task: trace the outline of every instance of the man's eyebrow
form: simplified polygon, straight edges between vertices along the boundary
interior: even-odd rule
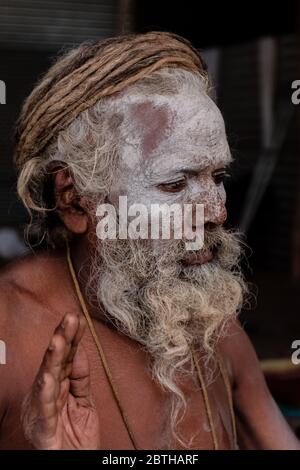
[[[205,171],[209,168],[210,168],[211,165],[196,165],[194,166],[188,166],[179,168],[174,172],[177,173],[184,173],[193,176],[197,176],[200,172]],[[218,165],[214,165],[217,167],[220,168],[225,168],[229,167],[233,160],[231,158],[227,160],[220,161]]]
[[[159,181],[176,177],[179,173],[184,174],[192,176],[197,176],[201,172],[207,170],[211,165],[198,163],[196,164],[182,165],[178,164],[176,168],[170,169],[166,171],[160,172],[159,173],[152,171],[149,175],[149,179],[154,185]],[[214,165],[217,171],[218,168],[223,168],[225,169],[229,167],[233,161],[233,160],[230,154],[226,159],[223,159],[218,162],[218,165]]]
[[[209,166],[200,166],[198,167],[183,167],[175,171],[177,172],[174,173],[184,173],[188,175],[195,176],[197,176],[201,171],[205,171],[208,167]]]

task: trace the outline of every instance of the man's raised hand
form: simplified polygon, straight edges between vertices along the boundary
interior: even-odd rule
[[[88,359],[85,352],[80,343],[85,327],[85,319],[74,314],[68,312],[55,330],[31,390],[23,402],[22,411],[22,422],[25,435],[36,449],[99,449],[99,422],[97,412],[90,395],[90,376]]]

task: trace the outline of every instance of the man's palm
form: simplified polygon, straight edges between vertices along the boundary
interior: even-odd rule
[[[67,314],[56,329],[44,357],[38,373],[31,390],[23,404],[22,418],[24,433],[36,449],[99,449],[99,422],[97,412],[90,396],[90,377],[88,360],[85,352],[79,344],[84,330],[84,320],[73,314]]]

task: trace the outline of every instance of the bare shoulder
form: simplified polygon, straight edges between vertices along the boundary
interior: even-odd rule
[[[252,381],[257,383],[258,379],[260,382],[263,378],[259,361],[254,348],[248,336],[240,322],[238,320],[234,320],[227,326],[226,333],[219,343],[218,348],[227,368],[234,389],[246,382]]]
[[[300,443],[285,420],[277,405],[271,395],[262,372],[259,361],[250,340],[241,325],[237,322],[233,322],[229,327],[226,335],[220,343],[219,347],[220,353],[228,369],[232,384],[232,393],[238,433],[238,443],[240,448],[247,449],[299,450]]]
[[[58,261],[59,257],[51,255],[47,253],[42,252],[35,254],[31,254],[18,259],[10,263],[0,270],[0,318],[1,332],[9,335],[13,333],[13,337],[17,340],[19,331],[23,333],[27,323],[34,324],[38,321],[39,315],[49,306],[53,304],[53,296],[57,291],[57,287],[60,276],[60,265]]]

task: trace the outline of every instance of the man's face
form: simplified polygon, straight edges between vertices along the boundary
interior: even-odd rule
[[[181,373],[186,374],[191,363],[190,348],[193,344],[209,357],[213,354],[217,339],[223,334],[228,320],[235,316],[242,303],[245,286],[239,267],[240,245],[235,236],[221,227],[226,218],[225,202],[226,198],[223,182],[226,166],[231,160],[222,117],[218,109],[204,91],[199,77],[199,86],[191,87],[186,93],[162,95],[131,94],[123,95],[117,105],[125,117],[120,129],[123,142],[119,166],[108,200],[117,208],[120,196],[127,196],[127,205],[144,204],[151,214],[151,204],[167,205],[204,204],[204,222],[208,225],[204,239],[204,248],[188,256],[183,241],[178,239],[162,240],[99,239],[96,252],[90,263],[91,269],[90,283],[92,300],[95,296],[110,321],[123,333],[142,344],[149,353],[153,375],[164,388],[172,392],[175,402],[182,399],[175,382]],[[176,422],[177,407],[171,418]]]
[[[199,87],[191,89],[184,93],[166,96],[154,95],[147,97],[135,94],[123,97],[122,104],[125,117],[122,132],[124,143],[121,150],[120,173],[118,180],[113,186],[109,199],[117,206],[119,195],[127,195],[128,205],[141,202],[150,210],[150,204],[171,204],[176,203],[182,205],[188,203],[204,205],[204,222],[219,225],[223,224],[226,218],[226,195],[223,184],[227,166],[231,160],[223,119],[217,107],[205,92],[199,78]]]

